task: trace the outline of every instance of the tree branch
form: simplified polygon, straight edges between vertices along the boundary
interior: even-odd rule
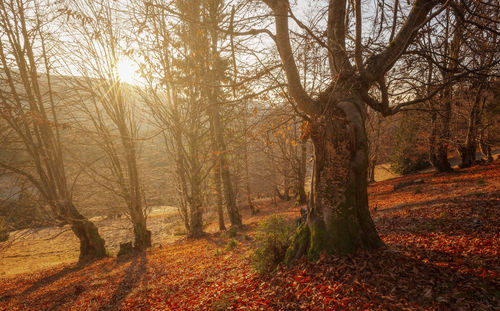
[[[381,52],[373,56],[368,60],[366,70],[367,78],[373,81],[379,80],[387,71],[391,69],[394,64],[404,52],[413,39],[420,28],[427,20],[427,14],[441,1],[433,0],[416,0],[413,5],[408,17],[393,41]],[[447,3],[445,3],[439,10],[431,16],[435,16],[441,12],[446,7]]]
[[[274,14],[276,27],[276,44],[281,58],[288,82],[288,89],[290,94],[297,104],[300,110],[309,115],[317,115],[320,111],[319,107],[305,91],[301,83],[300,78],[293,54],[290,42],[288,20],[288,11],[289,5],[287,0],[263,0],[272,10]]]

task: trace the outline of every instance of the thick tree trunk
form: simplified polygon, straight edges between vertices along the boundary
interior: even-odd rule
[[[133,208],[130,208],[131,214],[130,214],[133,225],[134,237],[134,248],[141,251],[151,246],[151,231],[147,229],[146,223],[146,219],[143,213],[141,206],[137,206]]]
[[[143,250],[149,247],[151,247],[151,231],[147,229],[146,225],[140,222],[136,223],[134,223],[134,233],[135,245],[134,245],[137,250]]]
[[[474,142],[469,142],[464,145],[459,146],[458,149],[461,161],[459,165],[460,168],[465,168],[469,167],[473,165],[476,159],[476,143]]]
[[[70,223],[73,233],[77,236],[80,241],[80,250],[79,261],[86,261],[106,257],[105,241],[101,238],[99,234],[98,229],[94,224],[78,212],[72,204],[69,208],[71,216],[69,223]]]
[[[482,87],[479,87],[479,90],[477,94],[472,108],[470,112],[468,123],[468,127],[465,142],[457,148],[461,158],[461,162],[459,165],[460,168],[466,168],[472,166],[476,160],[476,153],[477,143],[478,129],[480,125],[481,119],[481,111],[480,107],[481,101],[481,91]]]
[[[341,254],[354,252],[358,249],[373,249],[383,245],[376,230],[368,209],[367,184],[367,157],[368,153],[363,115],[361,115],[362,107],[350,102],[343,102],[337,105],[343,108],[331,107],[334,111],[319,117],[311,122],[311,131],[310,135],[313,143],[315,160],[307,221],[298,229],[292,243],[287,252],[285,262],[289,263],[305,255],[311,260],[318,259],[322,251]]]
[[[432,165],[436,171],[441,172],[448,172],[453,171],[450,164],[448,160],[448,149],[449,127],[449,118],[448,109],[451,114],[451,104],[445,105],[446,111],[443,116],[439,116],[440,121],[438,118],[438,113],[433,111],[432,118],[432,127],[430,139],[429,144],[429,158]]]

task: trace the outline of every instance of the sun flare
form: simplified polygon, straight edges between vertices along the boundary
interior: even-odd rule
[[[123,82],[131,84],[139,84],[140,82],[140,77],[138,73],[138,69],[139,69],[136,63],[131,60],[127,57],[127,58],[124,57],[119,60],[116,67],[117,72],[119,79]]]

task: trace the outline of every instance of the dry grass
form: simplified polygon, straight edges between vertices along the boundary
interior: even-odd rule
[[[0,277],[6,277],[18,274],[36,271],[64,264],[77,262],[79,254],[79,241],[67,225],[63,227],[50,227],[32,230],[21,230],[12,233],[9,241],[5,242],[8,246],[1,248],[0,259]],[[119,244],[133,239],[130,221],[124,217],[120,219],[93,219],[106,243],[106,247],[110,255],[116,255],[119,249]],[[171,210],[164,214],[151,214],[148,219],[148,227],[152,232],[154,243],[169,243],[179,239],[180,235],[175,235],[173,229],[178,226],[180,219],[176,210]]]

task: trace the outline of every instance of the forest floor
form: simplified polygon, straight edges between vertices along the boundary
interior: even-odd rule
[[[108,258],[85,265],[65,264],[29,274],[25,273],[0,279],[0,310],[224,310],[228,309],[293,310],[418,310],[426,309],[455,310],[499,310],[500,303],[500,160],[492,164],[477,166],[446,174],[422,173],[375,183],[369,186],[370,206],[376,226],[387,247],[373,252],[362,252],[349,256],[322,255],[319,261],[314,263],[302,261],[291,267],[280,266],[275,273],[261,276],[252,270],[250,261],[256,225],[271,214],[280,214],[294,220],[299,214],[299,209],[290,202],[280,202],[276,207],[268,201],[258,202],[259,214],[253,217],[243,210],[244,228],[234,237],[229,237],[227,233],[210,233],[200,240],[181,239],[175,242],[163,241],[144,254],[125,258]],[[399,188],[401,184],[409,181],[418,183]],[[214,225],[206,231],[213,231]]]

